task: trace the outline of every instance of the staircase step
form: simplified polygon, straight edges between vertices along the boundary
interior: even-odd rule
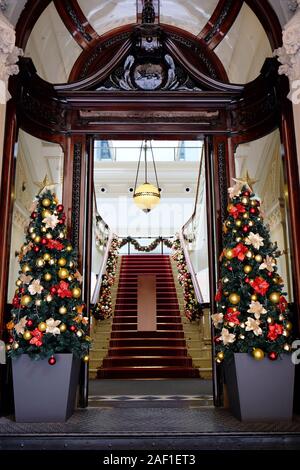
[[[163,315],[157,315],[157,324],[169,322],[167,323],[181,323],[181,318],[179,314],[177,316],[173,315],[167,315],[161,316]],[[136,323],[137,321],[137,315],[126,316],[124,315],[115,315],[114,318],[114,322],[119,323]]]
[[[139,356],[143,355],[156,356],[160,355],[161,356],[187,356],[187,351],[186,347],[182,346],[176,346],[172,347],[170,346],[166,347],[160,346],[147,346],[149,347],[141,346],[133,346],[131,347],[110,347],[108,355],[111,356]]]
[[[103,363],[103,368],[117,367],[121,367],[158,366],[173,366],[192,367],[192,359],[187,356],[179,357],[181,356],[112,356],[104,358]]]
[[[137,330],[137,323],[113,323],[112,326],[112,331],[121,330],[128,330],[126,331],[133,330]],[[182,324],[174,323],[160,323],[156,326],[158,326],[160,330],[177,330],[179,331],[183,329]]]
[[[117,379],[125,378],[123,379],[130,378],[195,378],[199,377],[199,373],[198,369],[176,366],[158,366],[154,367],[140,366],[138,367],[122,367],[102,368],[98,369],[97,377],[102,379],[109,378],[119,378]]]
[[[110,341],[110,348],[129,347],[170,347],[170,348],[177,347],[186,347],[186,343],[184,338],[163,338],[165,337],[157,338],[133,338],[127,337],[125,338],[112,338]]]
[[[170,338],[170,340],[173,338],[184,338],[184,334],[183,330],[162,330],[150,331],[124,330],[116,330],[111,332],[111,339],[118,338],[154,338]]]

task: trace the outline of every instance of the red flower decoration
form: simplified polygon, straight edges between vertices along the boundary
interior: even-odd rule
[[[245,258],[245,253],[247,253],[248,249],[243,243],[239,243],[233,250],[233,254],[235,258],[236,257],[241,261],[243,261]]]
[[[224,320],[225,318],[225,321],[233,323],[237,325],[241,324],[238,318],[238,317],[240,314],[240,312],[239,311],[235,311],[231,308],[228,308]]]
[[[64,245],[60,242],[57,240],[50,239],[49,241],[48,239],[47,247],[50,249],[55,249],[59,251],[61,251],[64,247]]]
[[[31,333],[33,337],[31,338],[30,343],[30,344],[34,345],[38,347],[42,346],[43,342],[42,340],[43,338],[43,333],[37,328],[35,328]]]
[[[229,213],[235,218],[233,219],[237,219],[241,213],[245,213],[246,211],[245,206],[239,203],[230,208]]]
[[[72,293],[69,289],[69,285],[68,283],[64,281],[60,281],[60,283],[56,286],[57,288],[57,293],[59,297],[63,298],[67,297],[70,298],[72,297]]]
[[[272,325],[269,325],[269,331],[267,336],[269,340],[273,341],[276,340],[279,335],[282,335],[283,331],[283,326],[279,324],[276,323]]]
[[[17,294],[16,293],[12,301],[13,306],[17,308],[20,307],[20,300]]]
[[[216,302],[220,302],[222,298],[222,290],[223,289],[219,288],[215,296],[215,300]]]
[[[281,313],[283,313],[287,310],[288,304],[288,303],[284,296],[282,296],[280,297],[279,308]]]
[[[262,295],[265,295],[269,287],[269,284],[264,278],[260,277],[256,277],[252,282],[251,280],[251,285],[252,287],[255,291],[256,292]]]

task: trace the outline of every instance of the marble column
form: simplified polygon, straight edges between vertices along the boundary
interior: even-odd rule
[[[15,47],[15,31],[13,26],[4,15],[0,11],[0,168],[2,169],[3,146],[4,130],[6,107],[6,103],[11,97],[8,91],[8,80],[10,76],[18,73],[19,69],[16,63],[18,59],[23,53],[20,48]]]
[[[283,40],[283,46],[280,48],[274,51],[275,56],[278,56],[278,60],[282,64],[279,68],[279,74],[284,74],[288,76],[290,81],[290,90],[289,97],[293,104],[297,149],[299,167],[300,169],[300,0],[293,0],[290,4],[290,8],[294,8],[294,15],[284,27],[282,36]]]

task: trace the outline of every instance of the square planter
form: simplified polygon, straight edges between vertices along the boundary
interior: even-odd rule
[[[17,422],[64,422],[70,417],[74,409],[80,366],[80,360],[74,357],[73,354],[55,354],[56,361],[56,365],[49,365],[47,359],[35,361],[31,359],[28,355],[24,354],[18,358],[12,360],[13,383],[15,410],[15,418]]]
[[[293,413],[293,399],[295,367],[291,360],[291,355],[284,355],[276,361],[270,361],[267,357],[260,361],[254,360],[250,354],[242,353],[235,353],[233,359],[224,365],[225,376],[228,392],[229,402],[230,408],[235,417],[242,421],[276,421],[291,420]]]

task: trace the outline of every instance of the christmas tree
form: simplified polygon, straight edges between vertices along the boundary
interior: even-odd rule
[[[283,281],[278,273],[276,260],[280,254],[276,243],[271,243],[269,230],[264,224],[259,200],[254,194],[251,188],[252,182],[247,174],[246,179],[236,181],[235,187],[229,188],[229,194],[231,201],[228,206],[228,216],[223,228],[224,233],[223,244],[224,248],[220,258],[221,263],[219,288],[216,295],[217,311],[212,317],[215,329],[216,359],[218,363],[228,358],[235,352],[246,353],[251,353],[255,359],[260,360],[267,355],[270,360],[276,360],[281,353],[289,353],[291,349],[291,335],[292,325],[287,301],[285,297]]]
[[[82,277],[77,269],[76,254],[72,246],[66,237],[66,232],[64,208],[58,201],[55,194],[49,189],[47,176],[41,186],[41,191],[33,202],[32,211],[25,242],[21,248],[19,255],[20,267],[19,276],[16,282],[17,288],[12,303],[11,319],[7,325],[9,336],[7,347],[8,355],[12,357],[25,353],[34,359],[41,359],[48,358],[50,364],[56,364],[55,353],[72,353],[88,362],[88,352],[90,340],[88,334],[89,320],[84,314],[84,306],[81,300],[81,287]]]

